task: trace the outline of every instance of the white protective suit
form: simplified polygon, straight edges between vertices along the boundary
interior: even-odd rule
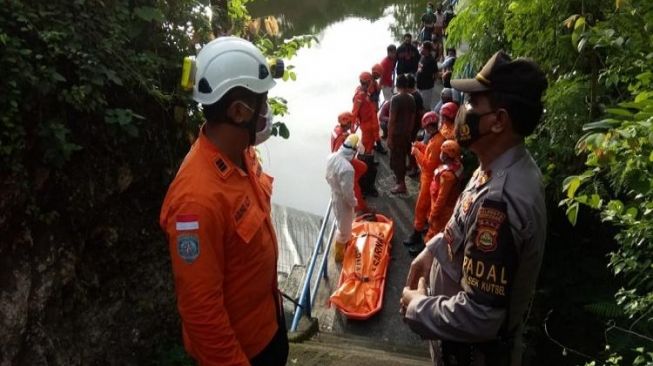
[[[326,179],[330,186],[337,229],[336,236],[336,242],[346,243],[351,239],[352,225],[355,209],[357,202],[354,193],[354,170],[351,163],[356,151],[343,145],[342,145],[337,152],[330,154],[327,160]]]

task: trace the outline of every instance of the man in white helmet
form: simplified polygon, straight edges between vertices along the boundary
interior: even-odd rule
[[[221,37],[207,44],[197,55],[193,92],[194,101],[201,103],[206,122],[201,128],[198,138],[190,149],[167,193],[161,212],[160,223],[168,238],[179,312],[181,317],[185,349],[201,365],[285,365],[288,353],[288,343],[277,284],[277,241],[270,215],[272,178],[263,172],[253,147],[269,138],[272,124],[271,110],[267,104],[267,93],[275,84],[266,60],[260,51],[250,43],[237,37]]]
[[[354,217],[354,212],[357,202],[354,192],[354,169],[351,162],[356,154],[359,137],[351,133],[337,151],[329,155],[327,162],[326,179],[331,189],[333,207],[337,229],[336,233],[334,249],[334,258],[336,262],[342,262],[346,244],[350,240],[352,231],[352,224]]]

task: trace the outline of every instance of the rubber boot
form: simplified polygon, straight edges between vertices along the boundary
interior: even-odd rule
[[[406,246],[410,246],[418,244],[423,243],[422,233],[420,231],[414,230],[411,234],[408,239],[404,240],[403,243]]]
[[[333,251],[334,255],[334,259],[336,263],[340,263],[343,262],[346,245],[346,243],[337,241],[338,240],[334,240]]]
[[[359,179],[359,182],[363,195],[376,197],[378,196],[378,192],[375,187],[375,183],[377,172],[377,167],[374,161],[374,154],[360,154],[359,159],[366,163],[368,168],[366,173]]]
[[[383,155],[387,155],[387,150],[384,148],[382,143],[381,140],[377,140],[375,144],[374,150],[379,153]]]

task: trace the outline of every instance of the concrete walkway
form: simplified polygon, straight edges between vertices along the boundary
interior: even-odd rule
[[[355,336],[367,339],[376,344],[388,347],[410,347],[423,354],[428,355],[426,342],[422,340],[405,325],[399,311],[399,300],[404,287],[410,264],[412,260],[402,242],[412,231],[413,212],[419,184],[419,178],[406,178],[408,194],[394,195],[390,194],[390,190],[395,184],[394,178],[389,167],[388,156],[377,154],[378,168],[377,185],[380,195],[376,198],[368,198],[368,205],[372,206],[380,213],[392,218],[395,224],[394,236],[392,242],[391,260],[387,275],[383,308],[380,312],[368,320],[362,321],[348,320],[333,308],[327,307],[328,297],[337,287],[338,276],[341,268],[334,263],[332,258],[329,259],[329,279],[321,284],[314,310],[314,316],[319,317],[320,331],[337,335]]]
[[[410,349],[406,348],[393,350],[379,349],[378,344],[360,339],[344,338],[320,334],[313,340],[302,343],[291,343],[289,357],[287,365],[316,366],[392,366],[397,365],[404,366],[428,366],[433,365],[426,354],[412,354]]]

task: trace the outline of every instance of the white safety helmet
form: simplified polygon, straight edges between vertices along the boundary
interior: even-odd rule
[[[195,64],[196,68],[193,89],[193,99],[199,103],[209,105],[216,103],[230,90],[235,87],[243,87],[255,93],[260,94],[266,92],[276,85],[265,58],[259,49],[250,42],[238,37],[229,36],[218,38],[210,42],[202,48],[197,56]]]

